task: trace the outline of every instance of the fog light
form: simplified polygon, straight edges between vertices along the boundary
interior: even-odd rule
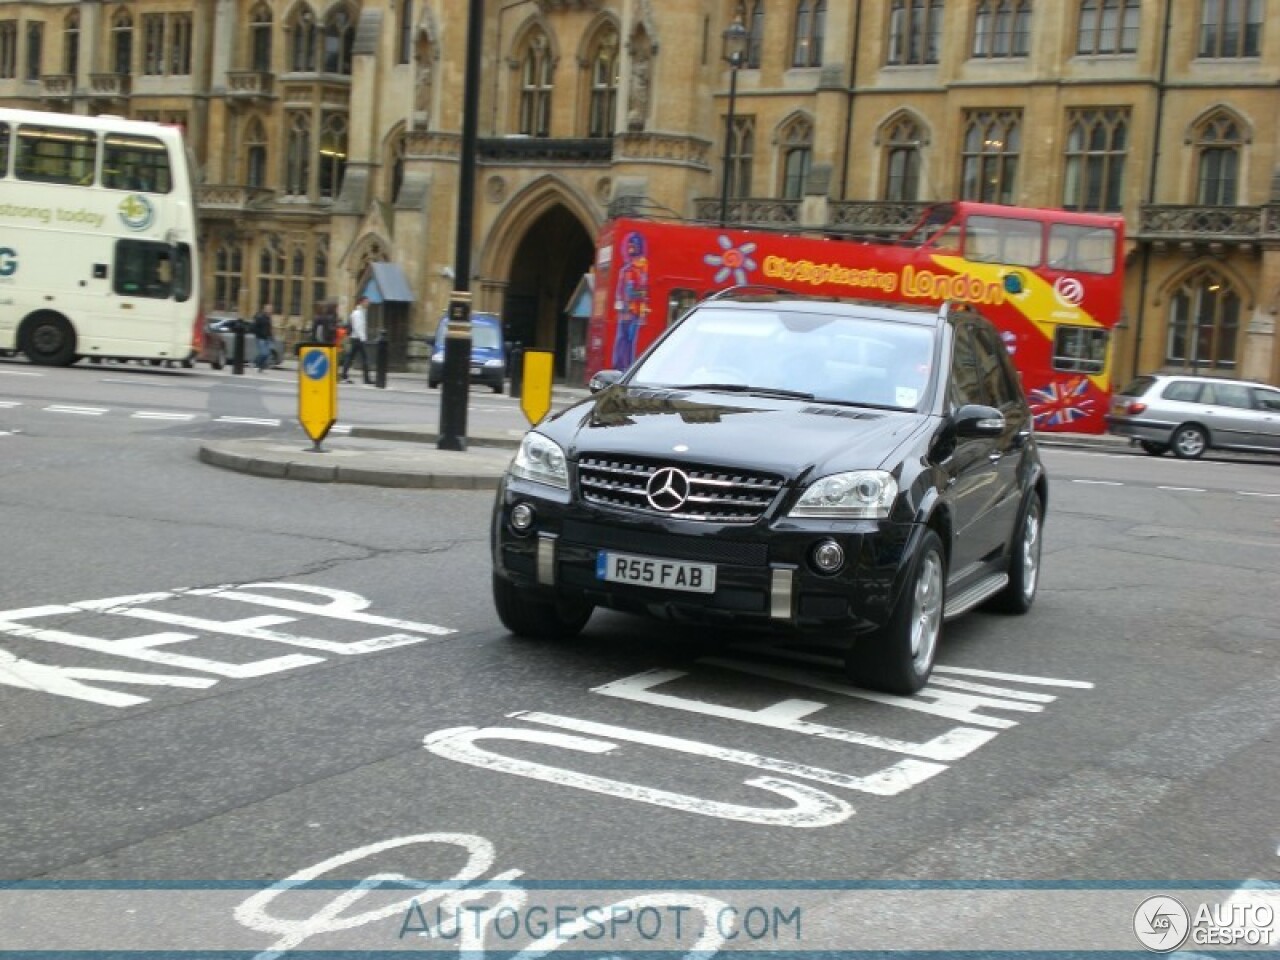
[[[513,529],[519,532],[526,532],[532,527],[535,519],[535,512],[531,505],[522,502],[515,505],[512,509],[510,519]]]
[[[818,571],[825,574],[832,574],[836,572],[843,566],[845,557],[843,548],[836,542],[832,540],[823,540],[812,550],[812,562]]]

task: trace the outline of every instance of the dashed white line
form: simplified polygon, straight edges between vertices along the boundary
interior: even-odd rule
[[[13,370],[0,370],[0,375],[32,377],[40,377],[45,375],[43,373],[37,372]]]
[[[18,407],[23,405],[22,402],[16,401],[0,401],[0,408],[13,408]]]
[[[1269,498],[1280,498],[1280,493],[1255,492],[1249,491],[1235,491],[1238,495],[1243,496]]]
[[[341,425],[336,425],[331,428],[330,433],[333,434],[349,434],[352,428],[351,426]]]
[[[1083,479],[1072,479],[1071,482],[1080,484],[1095,485],[1121,486],[1125,485],[1121,482],[1101,480]]]
[[[1205,488],[1186,487],[1178,486],[1168,486],[1162,485],[1157,487],[1157,489],[1178,492],[1206,492]]]
[[[47,412],[63,413],[90,416],[100,416],[109,412],[109,408],[85,407],[62,405],[52,405],[43,409]]]
[[[195,415],[186,413],[151,411],[138,411],[131,414],[131,418],[146,419],[188,421],[195,419]]]
[[[214,422],[221,422],[242,424],[272,426],[280,426],[280,419],[254,418],[227,416],[221,416],[214,419]]]

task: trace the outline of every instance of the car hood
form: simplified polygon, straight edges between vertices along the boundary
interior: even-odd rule
[[[572,460],[591,454],[624,455],[746,468],[780,474],[790,479],[802,478],[812,471],[826,472],[882,467],[890,470],[895,451],[928,419],[923,414],[834,405],[800,400],[706,391],[645,389],[615,385],[541,423],[538,430],[558,442]]]

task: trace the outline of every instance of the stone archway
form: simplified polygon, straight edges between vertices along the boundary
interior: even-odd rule
[[[555,352],[555,377],[563,379],[571,332],[566,311],[569,300],[582,277],[592,266],[595,242],[578,217],[564,204],[556,203],[549,206],[530,222],[515,247],[505,291],[502,313],[507,339],[520,342],[524,347]]]

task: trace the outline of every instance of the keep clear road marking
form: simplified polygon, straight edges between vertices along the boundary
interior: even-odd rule
[[[69,414],[92,416],[100,416],[109,412],[109,408],[89,407],[85,407],[55,404],[44,408],[46,412],[64,413]]]

